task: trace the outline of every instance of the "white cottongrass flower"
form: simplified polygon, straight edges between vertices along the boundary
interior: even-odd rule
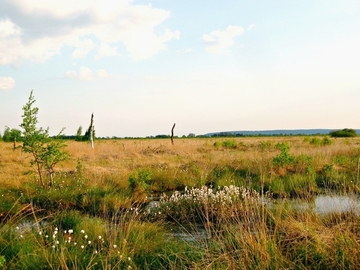
[[[83,234],[86,232],[83,230],[79,231]]]

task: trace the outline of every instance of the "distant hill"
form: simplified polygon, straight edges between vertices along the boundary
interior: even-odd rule
[[[231,131],[219,132],[215,132],[204,134],[204,136],[224,136],[228,135],[241,136],[265,136],[286,135],[328,135],[330,131],[336,130],[338,129],[295,129],[293,130],[268,130],[250,131],[244,130],[246,131]],[[356,129],[356,133],[360,134],[360,130]]]

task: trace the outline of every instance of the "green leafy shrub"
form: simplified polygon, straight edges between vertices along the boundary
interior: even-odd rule
[[[55,165],[62,161],[68,159],[69,155],[64,149],[66,145],[62,142],[59,138],[63,130],[61,130],[56,140],[50,138],[48,129],[39,128],[37,127],[38,119],[38,108],[33,106],[36,100],[33,95],[33,91],[31,91],[28,101],[23,107],[23,116],[22,114],[23,121],[20,126],[23,128],[23,143],[22,150],[26,153],[33,155],[33,160],[31,161],[31,165],[36,165],[41,186],[45,187],[43,179],[43,170],[45,169],[49,175],[50,179],[49,186],[53,186],[53,176],[55,172],[54,169]]]
[[[344,128],[346,129],[332,131],[329,133],[331,137],[356,137],[357,135],[357,134],[356,130],[352,129]]]
[[[221,142],[216,142],[212,145],[215,147],[219,147],[228,148],[232,149],[237,148],[237,144],[235,140],[226,140]]]
[[[315,138],[311,138],[310,143],[311,145],[318,146],[321,144],[321,140],[317,137],[313,137]]]
[[[0,256],[0,268],[2,268],[6,262],[5,256]]]
[[[273,146],[272,142],[270,141],[261,141],[259,145],[259,148],[263,151],[270,150]]]
[[[330,139],[328,138],[330,137],[325,136],[324,138],[323,136],[322,145],[326,146],[324,145],[331,145],[332,144],[332,140]]]
[[[317,146],[322,146],[331,145],[332,143],[331,139],[328,137],[326,136],[325,135],[321,141],[320,138],[316,137],[312,138],[311,137],[310,144]]]
[[[294,165],[293,164],[295,160],[295,156],[291,155],[289,152],[290,146],[285,143],[278,143],[275,147],[281,151],[280,154],[273,158],[273,160],[272,160],[275,167],[282,167],[290,165]]]
[[[17,129],[10,129],[10,128],[6,126],[3,134],[2,139],[5,142],[13,142],[14,140],[17,141],[21,141],[21,131]]]
[[[294,160],[294,162],[295,172],[300,173],[307,173],[313,169],[313,164],[312,166],[313,159],[312,157],[305,154],[301,154],[297,156],[296,156]]]
[[[222,146],[225,148],[236,148],[237,146],[237,144],[235,140],[226,140],[222,142]]]
[[[145,199],[147,194],[148,194],[150,186],[152,183],[152,171],[148,169],[139,169],[135,171],[129,176],[129,186],[135,200],[140,201]]]

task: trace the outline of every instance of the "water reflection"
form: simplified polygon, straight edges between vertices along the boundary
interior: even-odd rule
[[[360,210],[359,206],[360,202],[358,197],[352,196],[340,196],[320,195],[316,197],[315,202],[314,211],[318,213],[318,214],[339,213],[343,213],[350,212],[354,213],[358,215],[360,214]]]
[[[360,215],[360,201],[357,196],[345,195],[317,195],[314,199],[309,201],[297,199],[288,201],[284,203],[290,205],[294,209],[300,211],[309,211],[314,212],[320,215],[323,215],[333,213],[337,213],[339,214],[344,213],[348,213],[350,212],[355,214]],[[282,204],[284,202],[279,201],[275,204],[279,203]]]

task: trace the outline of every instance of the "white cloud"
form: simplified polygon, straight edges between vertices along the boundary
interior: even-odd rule
[[[87,81],[92,80],[94,79],[93,74],[90,68],[86,67],[80,67],[78,75],[78,79],[80,80]]]
[[[0,21],[0,65],[6,65],[11,64],[16,65],[23,59],[33,60],[42,62],[48,59],[53,55],[60,52],[59,51],[61,47],[61,42],[58,37],[43,37],[36,39],[28,40],[25,42],[21,39],[25,34],[21,31],[19,27],[12,22],[7,19]]]
[[[189,53],[194,52],[194,50],[190,48],[186,48],[186,49],[177,50],[176,52],[181,53],[187,53],[185,54]]]
[[[117,52],[117,48],[115,47],[111,47],[108,43],[102,42],[100,45],[99,50],[98,48],[98,53],[95,58],[98,59],[102,57],[109,56],[117,56],[122,55]]]
[[[159,76],[144,76],[143,79],[145,82],[161,82],[165,80],[163,77]]]
[[[128,37],[124,41],[130,54],[132,59],[136,60],[140,60],[149,58],[154,55],[163,50],[166,50],[166,46],[165,43],[173,38],[179,39],[180,33],[179,31],[172,32],[167,29],[163,35],[157,37],[154,33],[147,31],[142,31],[130,33]]]
[[[21,34],[21,30],[12,22],[8,19],[7,19],[0,21],[0,38],[5,38],[10,37],[12,36]]]
[[[248,31],[249,31],[253,29],[255,25],[256,24],[251,24],[250,26],[249,24]]]
[[[13,87],[14,89],[15,84],[15,80],[13,78],[9,77],[0,77],[0,90],[4,91],[8,91],[12,89]]]
[[[73,51],[72,57],[76,59],[79,58],[83,58],[94,48],[94,44],[92,40],[90,39],[86,39],[88,40],[79,41],[78,46],[78,48]]]
[[[65,77],[71,79],[76,79],[78,76],[77,72],[73,71],[69,71],[65,73]]]
[[[91,81],[95,79],[110,79],[114,77],[113,75],[102,69],[99,69],[94,75],[94,73],[90,68],[82,66],[83,67],[80,67],[78,71],[67,71],[64,76],[64,78],[71,79],[73,79],[83,81]]]
[[[77,0],[75,5],[72,0],[57,1],[53,0],[44,1],[40,0],[25,1],[19,0],[13,0],[4,2],[16,15],[8,14],[8,19],[0,21],[0,65],[17,64],[24,60],[39,61],[45,61],[55,54],[60,53],[63,46],[68,46],[74,49],[71,57],[78,58],[84,57],[96,47],[100,47],[96,57],[119,55],[117,43],[123,43],[132,58],[137,60],[149,58],[161,51],[166,49],[166,43],[173,39],[179,38],[179,32],[168,30],[155,32],[154,29],[170,16],[170,11],[154,8],[150,5],[134,5],[131,0]]]
[[[219,54],[223,52],[225,49],[230,47],[235,44],[234,39],[235,36],[241,35],[244,31],[243,27],[230,25],[223,31],[217,30],[212,32],[209,34],[205,34],[203,35],[203,39],[207,45],[206,51],[210,53],[215,53]]]
[[[108,79],[113,77],[113,75],[108,73],[104,70],[103,69],[99,69],[97,72],[97,74],[98,78],[103,79]]]

